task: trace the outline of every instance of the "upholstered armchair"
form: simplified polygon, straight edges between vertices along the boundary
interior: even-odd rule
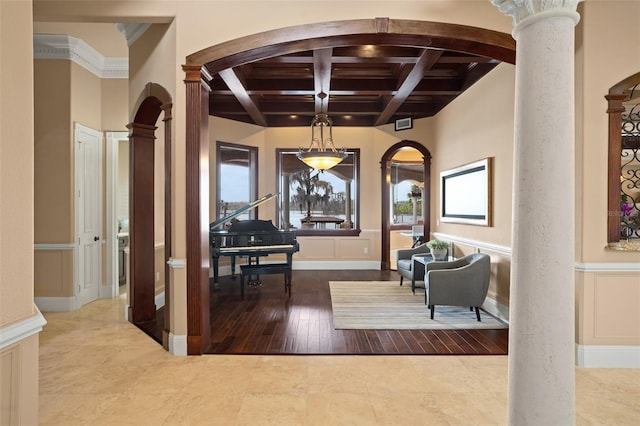
[[[423,281],[425,272],[424,264],[415,262],[415,271],[412,269],[414,268],[413,255],[430,256],[428,248],[425,243],[409,249],[401,249],[397,251],[397,271],[400,276],[400,286],[402,286],[404,277],[411,280],[411,284],[412,292],[415,292],[415,283],[416,279]]]
[[[430,319],[434,319],[435,305],[463,306],[475,308],[477,320],[481,322],[479,310],[487,295],[490,278],[490,256],[483,253],[474,253],[453,261],[434,261],[426,264],[425,287],[425,304],[430,308]]]

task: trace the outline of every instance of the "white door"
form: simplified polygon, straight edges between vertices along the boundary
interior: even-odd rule
[[[102,133],[76,123],[75,132],[76,204],[76,225],[78,244],[77,281],[77,294],[78,307],[99,298],[102,278],[101,264],[102,254],[102,160]]]

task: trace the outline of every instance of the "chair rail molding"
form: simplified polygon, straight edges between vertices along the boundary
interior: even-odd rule
[[[435,238],[450,241],[454,243],[469,245],[477,248],[487,250],[510,257],[512,256],[512,251],[511,247],[502,246],[481,241],[469,239],[452,235],[435,232],[433,234]]]
[[[1,329],[0,336],[0,351],[35,334],[40,333],[43,327],[48,323],[36,305],[34,305],[35,314],[23,320]]]
[[[72,243],[35,243],[34,246],[34,250],[58,250],[62,251],[69,250],[73,250],[76,248],[76,244]]]
[[[640,272],[640,262],[618,262],[596,263],[583,263],[577,262],[575,267],[576,271],[585,272]]]

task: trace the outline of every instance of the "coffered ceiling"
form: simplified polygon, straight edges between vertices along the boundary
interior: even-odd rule
[[[312,50],[272,57],[223,70],[214,75],[209,96],[210,115],[267,127],[307,126],[317,112],[327,112],[335,126],[377,126],[394,122],[398,119],[410,117],[414,119],[433,116],[499,64],[497,59],[451,50],[422,47],[363,44]],[[327,95],[323,100],[320,92]]]

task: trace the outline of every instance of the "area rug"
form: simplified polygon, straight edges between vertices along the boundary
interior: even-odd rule
[[[329,281],[334,323],[334,329],[378,329],[383,330],[412,329],[496,329],[509,328],[506,324],[481,309],[481,322],[477,321],[475,311],[470,311],[468,307],[436,306],[434,319],[431,321],[429,310],[424,303],[424,289],[417,289],[415,296],[411,291],[410,282],[401,287],[397,281]]]

